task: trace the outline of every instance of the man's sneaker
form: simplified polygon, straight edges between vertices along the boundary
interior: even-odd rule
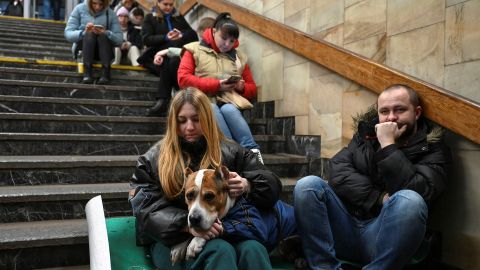
[[[259,161],[263,164],[264,164],[262,156],[259,149],[251,149],[251,151],[257,155]]]

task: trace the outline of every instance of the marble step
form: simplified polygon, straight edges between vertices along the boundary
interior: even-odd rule
[[[72,61],[73,59],[72,53],[66,52],[49,51],[48,49],[40,50],[36,50],[17,48],[8,49],[0,48],[0,56],[11,57],[22,57],[40,59],[46,60],[65,61]]]
[[[164,135],[134,135],[100,134],[61,134],[39,133],[0,133],[0,153],[10,156],[19,155],[43,155],[47,153],[51,155],[124,155],[143,154],[154,144],[161,139]],[[286,137],[279,135],[254,135],[254,139],[260,146],[263,153],[268,153],[285,152],[286,146]]]
[[[10,47],[14,47],[20,45],[25,45],[40,46],[48,48],[54,48],[59,49],[59,48],[71,50],[73,44],[65,40],[61,42],[57,41],[42,40],[30,40],[26,39],[23,37],[6,37],[2,36],[0,36],[0,42],[10,44],[9,48]]]
[[[26,68],[4,67],[0,67],[0,79],[13,80],[39,81],[48,82],[79,83],[84,75],[76,71],[78,70],[66,71],[50,70]],[[112,84],[115,85],[156,88],[159,82],[159,77],[152,75],[146,71],[124,70],[115,69],[115,65],[112,71]],[[98,77],[100,72],[100,68],[94,68],[94,76]]]
[[[6,186],[0,187],[0,201],[3,210],[0,213],[0,223],[26,222],[48,220],[57,220],[85,218],[84,207],[88,200],[98,195],[102,196],[104,207],[106,217],[132,215],[131,206],[128,202],[128,197],[129,183],[76,184],[50,185],[20,186]],[[282,178],[283,189],[281,195],[281,199],[292,204],[292,194],[297,178]]]
[[[5,27],[2,28],[2,33],[14,33],[25,36],[26,37],[30,37],[34,36],[37,37],[41,36],[50,37],[58,39],[65,39],[64,34],[64,28],[57,28],[59,27],[51,28],[34,27],[30,26],[26,27],[23,25],[16,24],[12,25],[6,24],[8,25],[2,24],[4,25],[0,24]]]
[[[155,101],[116,100],[96,99],[64,98],[52,97],[18,96],[8,96],[0,95],[0,112],[13,113],[30,113],[53,114],[78,115],[91,115],[114,116],[145,116],[148,108],[154,106]]]
[[[0,156],[0,186],[40,185],[45,184],[82,184],[99,183],[128,182],[133,173],[139,155],[124,155],[122,156]],[[298,178],[310,174],[310,159],[304,156],[282,153],[277,153],[273,154],[262,154],[265,165],[280,177],[294,177]]]
[[[13,32],[3,32],[2,30],[2,37],[5,38],[20,39],[29,40],[33,39],[30,37],[34,36],[36,37],[32,40],[32,44],[36,42],[33,40],[45,41],[54,42],[58,44],[56,45],[65,44],[72,44],[69,42],[62,36],[51,37],[46,35],[45,36],[39,35],[41,36],[35,36],[35,32],[34,31],[30,34],[19,33]]]
[[[2,17],[4,16],[0,17],[0,25],[3,26],[21,26],[25,28],[46,29],[50,29],[56,31],[63,31],[66,25],[64,22],[53,21],[39,20],[25,20],[21,18],[15,17]]]
[[[155,96],[157,92],[157,88],[149,87],[140,87],[120,85],[116,85],[116,81],[111,85],[84,84],[78,83],[48,82],[32,81],[24,81],[0,79],[0,95],[31,96],[56,97],[91,98],[89,99],[108,99],[131,100],[155,100]]]
[[[0,39],[0,48],[14,48],[18,50],[30,51],[47,52],[45,53],[52,52],[67,53],[71,54],[71,46],[67,46],[63,45],[62,46],[56,45],[51,45],[47,46],[38,44],[32,44],[27,42],[25,43],[18,43],[14,45],[12,43],[10,40],[4,40]]]
[[[162,117],[117,116],[74,115],[43,114],[23,113],[0,113],[1,125],[2,132],[23,132],[27,131],[37,133],[79,133],[102,134],[162,134],[165,130],[165,125],[166,119]]]

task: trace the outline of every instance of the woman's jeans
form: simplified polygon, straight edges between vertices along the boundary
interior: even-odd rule
[[[203,250],[193,259],[179,261],[175,266],[171,266],[170,252],[170,248],[158,242],[152,246],[151,254],[154,265],[159,269],[166,270],[179,270],[183,269],[202,270],[216,270],[221,269],[234,270],[238,269],[240,270],[263,269],[267,270],[272,269],[268,253],[265,247],[257,241],[251,240],[243,241],[232,245],[224,240],[220,239],[214,239],[206,242]]]
[[[297,182],[294,192],[294,203],[296,220],[308,264],[313,269],[340,269],[341,265],[339,259],[351,261],[365,265],[364,269],[402,269],[414,254],[424,238],[428,211],[426,204],[419,194],[410,190],[401,190],[393,194],[384,204],[379,215],[375,218],[367,220],[360,220],[349,214],[342,202],[327,183],[319,177],[313,176],[307,176]]]
[[[92,65],[95,59],[100,58],[100,63],[104,66],[110,66],[113,59],[113,47],[111,42],[108,38],[106,34],[102,35],[98,35],[91,32],[86,32],[82,40],[82,45],[83,63],[86,65]]]
[[[245,148],[250,149],[259,149],[259,145],[255,141],[249,127],[240,110],[235,106],[231,104],[225,104],[220,107],[217,105],[212,103],[212,108],[214,112],[218,124],[223,133],[226,137],[235,141]]]

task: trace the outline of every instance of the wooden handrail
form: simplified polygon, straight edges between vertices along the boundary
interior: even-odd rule
[[[238,23],[262,36],[283,46],[298,54],[327,68],[375,92],[379,93],[388,86],[394,83],[406,84],[417,90],[422,102],[425,114],[428,118],[480,145],[480,104],[444,89],[433,85],[414,77],[383,65],[334,45],[315,38],[309,35],[257,14],[246,9],[223,0],[202,0],[192,1],[188,0],[188,4],[193,6],[190,2],[195,2],[217,12],[229,12]]]
[[[187,0],[183,2],[183,3],[179,8],[179,13],[183,15],[187,13],[196,5],[198,1],[196,0]]]

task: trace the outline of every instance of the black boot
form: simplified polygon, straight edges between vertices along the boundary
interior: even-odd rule
[[[169,103],[169,100],[167,99],[158,99],[156,104],[151,108],[147,110],[147,115],[150,116],[166,116]]]
[[[84,76],[82,80],[82,83],[85,84],[91,84],[95,81],[94,80],[92,76],[92,65],[90,64],[84,64]]]
[[[102,68],[102,74],[100,78],[97,83],[97,84],[102,85],[110,84],[111,81],[110,76],[110,68],[109,64],[108,66],[103,65]]]

